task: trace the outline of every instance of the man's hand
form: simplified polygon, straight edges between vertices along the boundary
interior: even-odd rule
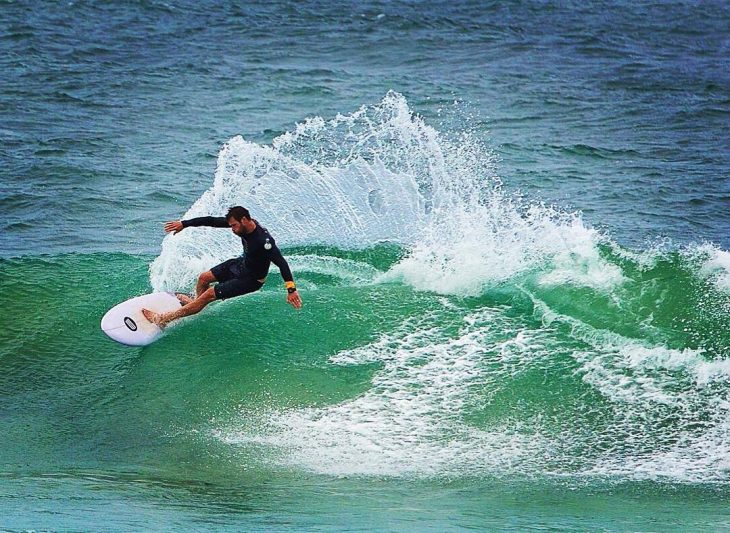
[[[173,232],[173,235],[183,230],[184,228],[182,221],[179,220],[175,221],[169,221],[164,224],[164,231],[167,233]]]
[[[302,300],[297,290],[293,292],[287,294],[287,299],[288,303],[292,305],[295,309],[301,309],[302,305]]]

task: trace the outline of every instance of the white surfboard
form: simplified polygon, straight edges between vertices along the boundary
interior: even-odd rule
[[[153,342],[162,335],[162,328],[148,321],[141,312],[143,308],[159,313],[180,309],[181,303],[173,293],[163,292],[157,292],[136,297],[123,302],[110,309],[103,317],[101,321],[101,329],[112,339],[123,344],[131,346],[144,346]]]

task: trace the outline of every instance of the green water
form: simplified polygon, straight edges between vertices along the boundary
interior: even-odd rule
[[[363,481],[281,477],[277,482],[251,479],[235,484],[211,484],[195,480],[172,480],[123,474],[109,475],[91,471],[22,478],[3,477],[3,496],[26,500],[16,507],[33,517],[7,523],[11,528],[46,527],[67,530],[83,524],[96,530],[183,529],[260,530],[267,531],[300,530],[355,531],[371,530],[442,531],[470,530],[627,531],[722,531],[730,527],[730,518],[724,509],[725,496],[711,490],[666,488],[638,485],[605,489],[567,488],[537,484],[505,483],[501,481],[441,483],[437,490],[432,484],[416,482]],[[72,514],[83,515],[84,519],[68,519]],[[114,514],[114,523],[109,522],[110,512]]]
[[[527,273],[511,283],[501,283],[474,298],[417,291],[398,281],[360,280],[300,268],[297,276],[306,306],[298,313],[287,306],[277,281],[253,295],[213,305],[202,314],[171,327],[161,340],[143,349],[125,347],[107,339],[99,329],[100,315],[120,300],[149,291],[148,257],[119,254],[72,255],[2,260],[0,266],[2,303],[0,405],[3,427],[1,505],[8,513],[3,525],[11,529],[155,529],[195,524],[255,530],[308,529],[356,530],[373,529],[449,530],[462,528],[588,530],[718,530],[730,527],[726,506],[728,470],[724,445],[728,388],[723,366],[713,367],[728,347],[727,295],[697,273],[697,259],[675,253],[659,256],[649,267],[604,248],[603,257],[626,276],[620,287],[608,292],[576,287],[556,290],[538,280],[545,272]],[[404,249],[388,245],[357,251],[312,246],[287,250],[289,258],[306,257],[385,272],[404,259]]]

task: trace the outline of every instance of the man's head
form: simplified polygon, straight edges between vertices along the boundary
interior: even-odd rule
[[[246,219],[251,219],[249,211],[245,208],[241,206],[232,206],[228,211],[226,215],[226,219],[229,220],[234,219],[240,221],[245,218]]]
[[[234,206],[229,209],[226,215],[226,219],[233,232],[238,235],[242,236],[249,233],[255,229],[255,224],[251,218],[248,210],[241,206]]]

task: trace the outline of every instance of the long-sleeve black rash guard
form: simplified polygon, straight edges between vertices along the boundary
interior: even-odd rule
[[[283,278],[287,283],[294,280],[289,266],[276,244],[274,239],[266,229],[254,220],[256,227],[254,231],[241,237],[244,251],[244,265],[247,272],[254,278],[260,280],[266,278],[272,261],[279,269]],[[183,227],[193,227],[206,226],[218,228],[229,228],[226,217],[219,217],[205,216],[182,221]]]

